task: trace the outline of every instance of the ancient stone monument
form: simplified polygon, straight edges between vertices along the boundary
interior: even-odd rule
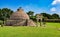
[[[36,17],[37,22],[40,22],[40,26],[42,26],[42,23],[43,15],[39,14],[37,14]]]
[[[36,26],[34,22],[33,21],[29,19],[29,17],[20,6],[19,10],[18,8],[17,11],[13,13],[10,17],[11,18],[6,21],[6,26]]]

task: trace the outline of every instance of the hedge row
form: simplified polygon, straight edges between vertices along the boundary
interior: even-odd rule
[[[43,20],[46,22],[60,22],[60,19],[45,19],[47,20]]]

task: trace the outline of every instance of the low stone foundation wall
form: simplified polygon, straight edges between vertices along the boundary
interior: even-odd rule
[[[36,26],[34,22],[33,21],[29,19],[30,20],[26,19],[28,20],[20,19],[22,20],[7,20],[5,24],[7,24],[4,26]]]

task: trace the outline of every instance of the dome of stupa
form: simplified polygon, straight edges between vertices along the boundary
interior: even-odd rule
[[[10,18],[12,20],[16,20],[25,19],[29,19],[29,17],[24,11],[22,8],[18,8],[20,9],[16,9],[18,10],[12,14]]]

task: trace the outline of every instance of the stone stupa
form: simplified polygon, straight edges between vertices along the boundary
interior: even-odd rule
[[[6,21],[6,26],[36,26],[34,22],[33,21],[29,19],[29,17],[20,6],[19,10],[18,8],[17,11],[13,13],[10,17],[10,19]]]

